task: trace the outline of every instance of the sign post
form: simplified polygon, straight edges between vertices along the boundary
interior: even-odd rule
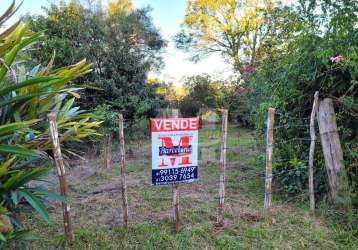
[[[175,230],[179,232],[180,224],[179,201],[177,184],[194,182],[198,177],[198,138],[199,118],[171,118],[165,119],[160,118],[151,120],[152,144],[152,185],[166,185],[173,184],[173,205],[175,224]]]

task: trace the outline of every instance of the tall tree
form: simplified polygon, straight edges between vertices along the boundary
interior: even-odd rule
[[[74,2],[53,5],[47,9],[45,15],[31,17],[31,26],[33,30],[45,30],[47,37],[45,44],[39,44],[37,50],[31,51],[38,62],[51,57],[56,50],[55,65],[66,65],[86,56],[93,64],[94,71],[89,75],[81,79],[83,83],[92,83],[97,89],[87,89],[83,96],[81,105],[86,108],[94,108],[99,104],[105,104],[110,105],[112,110],[123,112],[126,119],[134,120],[143,116],[147,116],[160,104],[156,98],[155,88],[147,83],[147,75],[149,71],[159,68],[162,64],[161,50],[166,45],[159,32],[152,22],[148,8],[140,9],[132,9],[130,1],[111,1],[108,8],[104,8],[98,1],[87,6]]]
[[[253,65],[256,63],[260,48],[260,46],[269,32],[269,18],[274,8],[272,0],[191,0],[188,3],[182,31],[174,37],[179,48],[193,52],[193,59],[199,59],[203,56],[213,53],[221,53],[234,67],[234,69],[242,73],[245,65]]]

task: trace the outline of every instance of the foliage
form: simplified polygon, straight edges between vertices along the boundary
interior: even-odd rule
[[[222,107],[223,100],[224,96],[222,90],[221,92],[222,83],[218,81],[213,81],[209,75],[203,74],[205,75],[198,75],[187,78],[184,83],[184,86],[189,93],[180,101],[179,105],[182,115],[187,116],[194,116],[198,115],[200,110],[210,109],[214,109]]]
[[[273,1],[269,0],[265,1],[253,0],[240,1],[236,0],[207,0],[203,1],[199,0],[188,1],[187,9],[182,31],[176,35],[176,41],[179,48],[193,52],[193,59],[197,59],[208,54],[215,53],[220,53],[227,58],[230,63],[234,66],[235,71],[242,73],[244,72],[245,65],[255,65],[262,53],[261,44],[264,44],[271,31],[271,15],[275,8]]]
[[[179,106],[180,101],[188,94],[188,90],[183,86],[177,86],[172,82],[167,82],[154,78],[148,80],[148,84],[149,84],[156,88],[156,93],[159,98],[162,98],[165,105],[163,105],[164,107],[170,105],[171,108],[178,108]]]
[[[133,11],[133,5],[131,1],[129,0],[111,0],[113,1],[109,1],[108,6],[108,14],[110,15],[114,15],[121,12],[127,13]]]
[[[98,3],[88,6],[73,2],[67,3],[63,2],[57,5],[52,5],[47,9],[45,15],[29,17],[32,30],[37,31],[45,30],[45,43],[37,44],[37,49],[31,51],[31,55],[38,61],[42,61],[56,51],[56,64],[61,65],[72,64],[86,56],[93,64],[94,70],[88,75],[81,77],[80,82],[93,87],[82,91],[81,107],[88,109],[95,109],[98,104],[108,105],[110,112],[121,112],[129,124],[133,125],[135,120],[151,116],[157,108],[164,104],[162,98],[156,94],[156,86],[147,83],[147,72],[161,67],[161,52],[165,44],[159,32],[153,24],[149,13],[150,9],[132,9],[131,1],[112,1],[107,10]]]
[[[358,188],[357,156],[353,153],[357,148],[358,123],[357,116],[357,102],[358,98],[356,79],[358,75],[357,38],[358,31],[356,24],[358,19],[357,15],[358,3],[354,1],[305,1],[301,0],[297,6],[284,9],[280,16],[285,15],[285,22],[281,22],[281,18],[277,18],[278,35],[271,40],[272,45],[267,52],[267,56],[251,75],[246,76],[245,83],[246,88],[250,89],[248,97],[251,111],[251,122],[255,124],[256,128],[263,131],[268,106],[277,107],[276,124],[280,129],[275,130],[275,158],[279,163],[275,165],[276,172],[291,171],[296,174],[284,174],[278,177],[280,186],[285,188],[289,194],[297,193],[306,188],[307,178],[308,144],[305,139],[309,138],[308,120],[312,107],[314,91],[320,91],[320,98],[331,97],[334,102],[342,145],[344,150],[345,166],[348,173],[353,198],[357,200]],[[317,194],[321,196],[325,194],[326,189],[325,185],[326,181],[323,158],[320,150],[316,150],[315,164],[316,176],[315,182]]]
[[[29,239],[28,231],[24,230],[16,214],[22,212],[20,205],[25,204],[29,205],[35,210],[49,223],[50,219],[43,202],[45,197],[50,197],[64,202],[64,198],[40,186],[38,181],[46,178],[49,168],[45,167],[46,163],[46,151],[51,150],[51,145],[46,117],[48,112],[56,112],[57,116],[60,142],[64,145],[70,141],[77,141],[83,138],[96,133],[99,122],[93,120],[93,116],[84,112],[73,106],[75,99],[79,97],[78,92],[79,88],[71,87],[70,82],[75,79],[91,71],[89,64],[84,60],[72,66],[53,69],[53,57],[46,67],[36,66],[27,73],[28,60],[15,61],[20,57],[25,58],[23,54],[25,49],[44,38],[42,33],[34,33],[29,30],[29,25],[18,21],[0,33],[0,56],[1,60],[0,75],[0,91],[1,95],[0,104],[0,182],[0,246],[13,240]],[[15,0],[0,18],[0,24],[4,23],[17,11]]]

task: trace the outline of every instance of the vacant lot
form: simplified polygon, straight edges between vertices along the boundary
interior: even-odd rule
[[[70,249],[358,249],[357,232],[345,225],[335,223],[335,216],[346,216],[323,207],[319,208],[315,217],[308,212],[308,199],[304,193],[296,203],[290,203],[274,195],[274,208],[271,214],[264,217],[261,212],[263,204],[264,165],[262,161],[262,148],[251,132],[232,125],[229,130],[226,181],[225,227],[217,228],[213,225],[218,201],[218,189],[219,127],[205,127],[200,132],[199,147],[201,152],[199,170],[199,181],[193,184],[180,185],[180,198],[183,221],[183,227],[180,233],[174,234],[171,216],[171,186],[151,187],[150,141],[132,142],[127,145],[128,192],[130,219],[130,229],[122,228],[121,213],[120,180],[117,148],[113,149],[115,162],[112,169],[102,169],[102,160],[88,155],[87,160],[78,163],[68,171],[68,182],[70,187],[71,207],[76,241]],[[47,225],[34,215],[28,216],[26,223],[34,226],[40,239],[32,243],[31,249],[57,249],[63,246],[64,239],[60,204],[50,209],[54,224]]]

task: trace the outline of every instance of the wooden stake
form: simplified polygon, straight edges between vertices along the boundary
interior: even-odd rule
[[[217,226],[223,226],[224,224],[224,213],[225,191],[225,179],[226,159],[226,155],[227,137],[228,115],[228,110],[224,109],[222,111],[222,127],[221,144],[220,165],[220,170],[219,191],[219,202],[217,218],[216,223]]]
[[[310,208],[313,213],[315,209],[314,183],[314,155],[316,138],[315,129],[315,119],[318,108],[318,100],[319,94],[317,90],[314,95],[314,100],[311,114],[310,119],[310,134],[311,140],[310,144],[309,157],[309,166],[308,171],[309,169],[309,190]]]
[[[341,177],[342,173],[339,173],[344,170],[343,158],[343,154],[339,137],[337,130],[336,118],[333,105],[332,99],[326,98],[319,103],[318,118],[318,122],[321,141],[325,162],[326,169],[330,188],[330,198],[335,201],[341,185]]]
[[[104,137],[103,146],[103,160],[104,168],[107,168],[107,163],[108,155],[107,150],[108,152],[108,141],[107,143],[108,138],[106,134]]]
[[[181,223],[181,219],[179,201],[179,186],[178,184],[174,184],[172,187],[172,196],[173,210],[174,226],[175,232],[179,232],[180,231]],[[177,118],[179,117],[179,113],[178,109],[172,109],[172,118]]]
[[[104,157],[103,155],[104,164],[105,168],[111,168],[112,166],[112,137],[111,133],[108,133],[105,137],[104,146],[103,151],[104,149]]]
[[[272,185],[272,165],[273,143],[273,137],[274,121],[275,109],[273,108],[269,108],[268,112],[267,129],[267,133],[266,154],[266,168],[265,189],[264,211],[265,212],[269,211],[271,207]]]
[[[110,132],[108,136],[107,147],[108,147],[107,152],[107,168],[111,168],[112,166],[112,133]]]
[[[125,227],[128,227],[128,204],[127,193],[126,174],[125,153],[125,149],[124,130],[124,126],[123,115],[119,113],[119,136],[120,150],[120,154],[121,168],[120,166],[121,174],[121,182],[122,202],[123,216],[123,220]]]
[[[58,175],[60,187],[60,194],[66,198],[68,198],[68,189],[66,181],[65,172],[65,168],[58,137],[57,125],[56,120],[56,114],[50,113],[48,115],[50,134],[53,147],[53,153]],[[70,211],[70,207],[67,200],[67,202],[62,202],[63,217],[65,230],[66,238],[69,243],[73,242],[74,237],[71,220]]]

